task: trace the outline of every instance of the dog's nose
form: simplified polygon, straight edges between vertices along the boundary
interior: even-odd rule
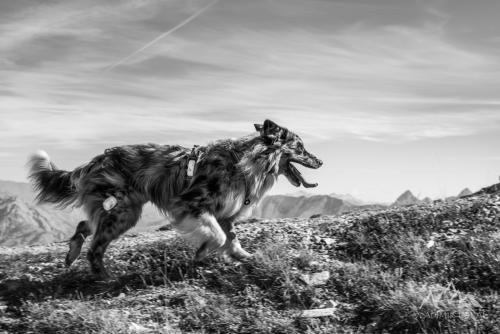
[[[323,164],[322,160],[318,159],[317,158],[317,162],[319,166],[320,168]]]

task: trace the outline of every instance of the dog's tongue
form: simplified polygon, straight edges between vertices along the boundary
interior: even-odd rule
[[[318,183],[310,183],[305,180],[300,172],[296,167],[291,164],[290,165],[290,166],[292,170],[295,175],[300,181],[305,188],[310,188],[317,187],[318,185]]]
[[[306,188],[310,188],[317,187],[318,185],[318,183],[309,183],[303,179],[301,181],[304,187]]]

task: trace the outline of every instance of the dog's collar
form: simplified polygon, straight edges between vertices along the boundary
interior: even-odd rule
[[[248,205],[247,206],[251,203],[250,196],[251,198],[250,189],[249,191],[250,188],[247,180],[245,176],[245,196],[244,205]]]

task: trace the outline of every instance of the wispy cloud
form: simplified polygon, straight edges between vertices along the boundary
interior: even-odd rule
[[[220,0],[209,10],[202,12],[213,0],[18,0],[0,2],[0,158],[1,178],[24,180],[26,173],[21,169],[30,150],[46,148],[61,167],[71,169],[109,146],[143,142],[194,144],[225,137],[234,137],[253,131],[252,123],[271,118],[296,131],[305,139],[309,149],[324,158],[324,168],[311,172],[311,178],[320,180],[319,192],[347,192],[356,188],[368,199],[392,201],[406,187],[426,195],[441,195],[447,188],[453,196],[466,185],[476,189],[497,179],[498,169],[497,147],[500,125],[500,51],[498,41],[500,2],[483,6],[471,1],[328,0],[324,1],[285,0]],[[191,17],[196,18],[171,33],[166,33]],[[289,192],[287,188],[277,185],[276,192]],[[111,72],[104,70],[118,63]]]
[[[199,133],[202,139],[247,132],[251,123],[268,117],[277,119],[311,140],[318,142],[340,137],[350,137],[371,140],[412,140],[470,135],[495,130],[500,124],[498,91],[500,63],[496,54],[470,47],[449,37],[444,26],[434,27],[449,16],[441,7],[424,6],[409,13],[402,6],[388,7],[383,11],[398,10],[403,18],[418,13],[422,20],[406,25],[381,15],[375,20],[354,17],[347,2],[315,2],[306,6],[303,2],[222,1],[205,13],[209,1],[194,1],[187,3],[175,1],[134,0],[104,3],[87,0],[80,2],[56,2],[45,5],[21,5],[0,23],[2,62],[0,92],[2,120],[0,139],[6,146],[10,142],[40,141],[59,142],[63,145],[87,145],[93,141],[121,137],[131,132],[145,135],[162,132],[179,139],[191,138],[190,130]],[[151,45],[145,44],[181,22],[180,18],[193,17],[201,14],[192,24]],[[108,65],[138,49],[142,50],[109,73],[104,71]],[[351,22],[340,24],[343,15],[353,16]],[[362,4],[376,10],[367,1]]]
[[[196,12],[173,27],[164,32],[136,50],[109,66],[106,70],[109,71],[118,66],[126,62],[126,61],[162,40],[162,39],[175,32],[189,23],[201,15],[216,4],[219,0],[214,0],[207,5]]]

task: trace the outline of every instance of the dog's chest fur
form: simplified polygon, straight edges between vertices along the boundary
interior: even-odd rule
[[[221,193],[222,201],[219,209],[215,213],[216,217],[224,219],[235,219],[249,216],[269,189],[273,186],[277,179],[278,174],[277,163],[279,159],[278,155],[265,156],[265,160],[261,154],[252,154],[253,152],[243,157],[237,164],[236,170],[237,175],[230,176],[229,179],[243,179],[245,182],[235,182],[225,187],[227,190]]]
[[[252,212],[254,208],[258,205],[265,194],[273,185],[277,179],[277,175],[269,174],[263,177],[263,181],[256,184],[254,183],[247,186],[252,188],[230,190],[224,195],[222,195],[222,205],[220,209],[215,212],[215,216],[220,219],[235,219],[248,217]]]

